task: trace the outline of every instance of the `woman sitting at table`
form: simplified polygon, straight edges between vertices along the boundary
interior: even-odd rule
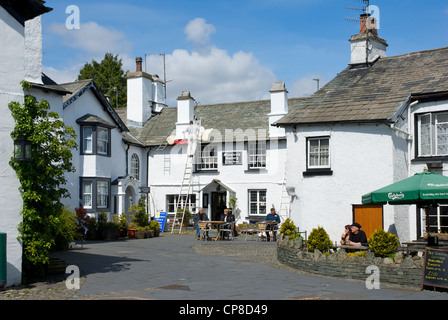
[[[341,236],[341,245],[347,245],[347,243],[349,240],[349,239],[351,232],[351,225],[347,225],[346,224],[345,229],[344,233]]]
[[[228,231],[223,231],[222,236],[223,240],[226,235],[228,237],[230,233],[230,231],[232,224],[235,220],[234,215],[232,214],[230,209],[224,209],[224,213],[220,215],[220,221],[225,221],[226,223],[220,225],[220,229],[225,228],[230,230]]]

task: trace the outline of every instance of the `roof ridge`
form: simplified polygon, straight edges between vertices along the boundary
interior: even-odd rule
[[[421,54],[438,51],[447,50],[448,50],[448,47],[443,47],[439,48],[431,49],[419,51],[403,54],[389,57],[381,58],[384,59],[392,59],[399,58],[403,57],[416,55]]]

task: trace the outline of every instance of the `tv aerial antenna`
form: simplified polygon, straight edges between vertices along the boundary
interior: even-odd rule
[[[360,23],[360,15],[364,13],[364,14],[368,14],[368,9],[370,5],[370,0],[346,0],[347,2],[346,10],[352,14],[356,14],[356,17],[348,16],[345,17],[345,20],[349,22],[353,22]]]

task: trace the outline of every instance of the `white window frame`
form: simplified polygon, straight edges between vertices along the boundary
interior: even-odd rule
[[[217,147],[218,146],[209,144],[202,147],[201,153],[200,162],[198,165],[198,170],[202,171],[206,171],[217,170],[218,168],[218,156]]]
[[[91,180],[83,180],[82,183],[82,203],[84,208],[87,209],[92,209],[93,199],[93,181]],[[86,198],[87,196],[91,198],[90,199],[89,204],[86,203]],[[86,191],[86,186],[89,185],[90,185],[90,192]]]
[[[331,167],[331,155],[330,142],[330,138],[329,136],[325,136],[323,137],[308,137],[307,140],[307,168],[310,169],[330,169]],[[317,141],[318,143],[317,153],[316,155],[318,158],[317,163],[319,164],[312,164],[312,152],[311,143]],[[325,141],[323,140],[328,141],[328,146],[327,150],[323,149],[322,145],[322,141]],[[324,156],[328,158],[327,162],[329,162],[326,164],[322,164],[321,162]]]
[[[248,168],[251,169],[266,169],[267,149],[267,142],[264,140],[258,140],[256,141],[252,141],[248,142]]]
[[[83,144],[82,146],[84,155],[85,154],[92,154],[93,152],[93,127],[91,126],[84,126],[82,127],[83,133]],[[90,134],[86,131],[90,130]],[[89,149],[88,146],[88,145],[90,145]]]
[[[140,163],[138,155],[134,153],[131,157],[131,174],[135,179],[139,181],[140,179]]]
[[[97,126],[97,153],[103,155],[108,155],[109,151],[109,129],[103,127]],[[101,132],[105,133],[105,135],[106,135],[104,139],[101,137]],[[99,147],[102,146],[102,148]]]
[[[440,121],[442,116],[448,117],[448,112],[436,112],[434,113],[428,113],[417,115],[418,133],[418,156],[421,157],[448,156],[448,145],[446,143],[445,152],[439,152],[440,141],[439,137],[446,136],[448,140],[448,133],[440,132],[439,127],[443,125],[448,126],[448,121]],[[423,118],[429,118],[429,123],[424,125],[429,127],[428,137],[424,139],[422,137],[424,130],[422,130],[423,123]],[[430,145],[423,145],[424,142],[428,142]],[[426,147],[427,151],[424,150]]]
[[[248,190],[248,207],[249,215],[252,216],[265,216],[267,213],[267,189],[255,189],[251,190]],[[252,198],[252,194],[256,194],[256,198],[254,201]],[[256,210],[254,212],[252,206],[253,205],[255,205]],[[264,206],[264,210],[263,212],[263,208]]]
[[[196,211],[196,202],[197,198],[196,194],[190,194],[187,201],[187,199],[186,195],[181,195],[181,201],[179,205],[179,208],[183,208],[187,205],[190,212],[191,213],[192,213]],[[168,194],[166,197],[167,205],[167,209],[168,213],[174,214],[176,209],[177,201],[177,200],[179,196],[178,194],[172,195],[174,194]]]
[[[109,207],[109,193],[110,195],[109,189],[109,185],[108,181],[102,180],[98,180],[97,183],[97,208],[100,209],[105,209]]]

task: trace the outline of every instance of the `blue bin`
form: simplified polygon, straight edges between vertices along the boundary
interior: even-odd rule
[[[7,272],[6,267],[7,269],[6,243],[6,233],[0,233],[0,289],[2,289],[6,287],[7,279]]]

